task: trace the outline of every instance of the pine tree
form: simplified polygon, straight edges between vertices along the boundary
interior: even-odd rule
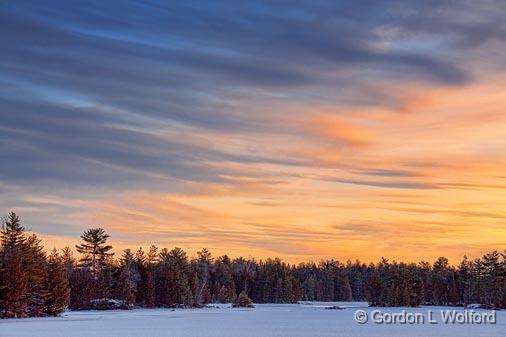
[[[121,309],[131,309],[135,301],[134,286],[131,281],[129,272],[127,268],[121,268],[119,275],[116,282],[117,283],[116,288],[116,297],[122,301]]]
[[[0,284],[2,284],[1,295],[2,302],[0,303],[2,311],[2,317],[22,317],[26,315],[26,310],[27,304],[26,297],[26,293],[28,289],[28,276],[24,268],[24,262],[26,246],[26,238],[24,233],[25,229],[21,224],[19,218],[15,213],[11,212],[2,225],[2,229],[0,233],[0,239],[2,248],[0,258],[2,266],[2,270],[0,274]]]
[[[75,246],[78,252],[84,255],[80,262],[80,267],[89,268],[94,279],[97,280],[100,268],[106,264],[107,257],[114,255],[108,252],[112,249],[112,246],[106,244],[106,242],[109,237],[102,228],[91,228],[84,232],[81,237],[84,242],[81,244]]]
[[[245,291],[242,291],[237,298],[233,305],[233,307],[253,307],[253,304],[251,298],[247,295]]]
[[[196,290],[195,284],[196,276],[196,272],[192,274],[190,271],[190,266],[185,251],[177,247],[166,253],[164,249],[160,255],[160,258],[165,272],[169,274],[168,278],[170,285],[166,288],[170,306],[179,305],[193,305],[197,304],[192,300],[194,292],[189,290]],[[189,283],[193,283],[193,288]]]
[[[458,268],[457,276],[458,276],[457,286],[459,294],[459,299],[460,297],[462,303],[466,306],[471,303],[472,299],[472,295],[473,281],[471,273],[472,268],[471,264],[465,255]]]
[[[94,285],[94,281],[92,276],[89,270],[80,268],[73,270],[69,280],[70,285],[71,289],[70,297],[69,308],[73,310],[84,310],[92,308],[92,302],[97,291]]]
[[[449,268],[448,259],[443,257],[439,257],[434,264],[432,272],[431,284],[433,291],[433,295],[432,302],[436,305],[448,305],[449,301],[448,294],[449,296],[448,281],[450,272]]]
[[[155,291],[155,286],[154,279],[152,273],[148,270],[145,275],[146,275],[145,281],[144,306],[148,308],[153,308],[155,305],[155,300],[156,296]]]
[[[447,287],[448,291],[448,300],[449,304],[453,305],[457,305],[460,303],[460,299],[458,295],[456,283],[455,278],[455,273],[453,270],[450,274],[448,281],[447,279],[448,285]]]
[[[219,289],[218,299],[220,303],[230,303],[235,301],[237,296],[236,295],[235,290],[229,287],[227,287],[224,285]]]
[[[25,233],[25,228],[21,224],[19,217],[14,212],[10,212],[2,225],[2,229],[0,233],[1,237],[1,244],[4,249],[11,249],[15,247],[21,247],[26,240]]]
[[[407,286],[404,286],[402,290],[401,300],[399,304],[401,306],[409,306],[411,298],[410,297],[410,293]]]
[[[152,267],[152,266],[156,265],[159,261],[158,247],[154,245],[151,245],[150,249],[147,256],[147,262],[148,266]]]
[[[146,264],[146,255],[141,246],[135,253],[135,257],[133,262],[134,268],[137,272],[139,277],[136,283],[137,283],[135,295],[136,299],[136,305],[144,305],[145,301],[146,285],[146,274],[148,270]]]
[[[365,295],[368,302],[370,306],[378,306],[382,305],[382,295],[384,292],[383,285],[379,274],[376,269],[372,265],[371,271],[368,275],[365,284]]]
[[[205,248],[201,249],[203,250],[197,252],[198,257],[196,261],[195,260],[196,265],[197,281],[198,283],[194,297],[195,302],[198,306],[209,302],[210,298],[208,286],[208,283],[210,275],[212,260],[211,253]]]
[[[137,265],[144,265],[146,262],[146,255],[142,247],[138,247],[140,248],[136,251],[134,261],[136,264]]]
[[[411,307],[418,307],[423,302],[424,296],[424,286],[422,278],[418,275],[416,269],[412,270],[407,278],[407,282],[406,283],[409,294],[409,302],[406,304]]]
[[[65,273],[65,274],[69,280],[71,275],[75,267],[76,263],[74,256],[73,258],[73,253],[70,247],[65,247],[62,249],[62,253],[61,257],[63,265],[64,265]]]
[[[46,297],[45,308],[46,315],[56,316],[63,312],[65,308],[69,303],[70,293],[70,289],[68,279],[67,279],[65,267],[61,258],[55,248],[48,258],[46,278],[46,288],[48,293]]]
[[[341,287],[341,300],[344,301],[351,301],[352,299],[352,292],[348,276],[344,275],[343,280]]]
[[[46,270],[45,266],[46,262],[46,257],[40,241],[34,233],[33,235],[29,236],[26,242],[26,247],[23,264],[23,267],[27,273],[28,281],[27,291],[25,295],[27,303],[26,312],[27,315],[33,317],[41,316],[44,312],[46,296],[47,296],[47,289],[45,284],[46,274]]]
[[[113,266],[109,263],[104,262],[94,283],[95,284],[94,291],[95,295],[93,299],[95,303],[96,308],[101,310],[105,309],[109,309],[109,300],[113,292],[114,277],[113,272]]]
[[[504,288],[503,287],[502,271],[502,267],[500,259],[500,254],[496,251],[492,252],[484,255],[482,259],[483,263],[483,274],[484,292],[483,301],[486,306],[496,308],[501,306],[502,304]]]
[[[480,303],[482,304],[486,302],[485,287],[485,273],[482,261],[480,259],[476,259],[471,262],[471,266],[470,270],[472,281],[471,297],[473,303]]]
[[[3,286],[1,292],[2,303],[1,304],[2,311],[1,316],[6,318],[15,317],[22,317],[25,315],[26,303],[25,296],[28,284],[28,279],[26,273],[23,268],[23,257],[22,252],[17,248],[2,252],[2,261],[3,269],[1,274],[1,283]]]
[[[137,270],[135,264],[134,257],[132,253],[129,249],[125,249],[123,255],[121,259],[121,263],[119,269],[119,278],[118,276],[116,291],[117,297],[123,301],[122,307],[125,309],[131,308],[135,302],[135,294],[137,291],[137,287],[140,280],[140,275]]]
[[[307,300],[312,301],[317,299],[316,294],[316,283],[317,283],[315,275],[310,275],[310,276],[306,278],[303,282],[304,299]]]

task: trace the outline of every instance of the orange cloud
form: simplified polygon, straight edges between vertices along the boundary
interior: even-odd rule
[[[310,117],[307,127],[314,135],[349,146],[356,147],[363,147],[371,144],[372,140],[372,133],[366,128],[346,121],[336,117],[325,114],[317,114]]]

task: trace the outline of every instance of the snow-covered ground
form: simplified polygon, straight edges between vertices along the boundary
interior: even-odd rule
[[[0,337],[88,337],[92,336],[103,337],[159,337],[163,336],[178,337],[325,337],[333,336],[356,337],[437,337],[441,336],[478,337],[506,337],[506,311],[496,312],[496,324],[442,324],[439,310],[446,309],[454,310],[454,308],[422,307],[417,309],[397,308],[380,309],[384,313],[398,313],[404,311],[411,313],[419,313],[426,317],[428,310],[432,311],[439,324],[395,324],[391,325],[368,322],[364,324],[358,324],[354,319],[355,310],[364,310],[370,316],[376,308],[366,308],[364,303],[305,303],[290,305],[264,304],[251,309],[233,309],[228,305],[221,305],[200,309],[137,309],[129,311],[92,311],[68,312],[57,318],[36,318],[17,320],[0,320]],[[328,310],[334,304],[345,308],[342,310]],[[476,312],[487,312],[481,309]]]

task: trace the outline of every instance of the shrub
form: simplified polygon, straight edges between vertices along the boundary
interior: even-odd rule
[[[247,307],[251,308],[255,306],[253,306],[251,298],[247,295],[245,291],[242,291],[237,298],[233,305],[233,307]]]

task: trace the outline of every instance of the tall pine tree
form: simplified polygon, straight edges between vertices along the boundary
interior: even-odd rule
[[[0,305],[2,317],[22,317],[26,315],[27,300],[26,295],[28,288],[28,274],[24,267],[24,262],[26,250],[26,245],[25,228],[22,226],[19,217],[11,211],[2,225],[2,229],[0,233],[1,247],[1,253],[0,257],[2,268],[0,275],[0,284],[2,284]]]
[[[69,304],[70,292],[70,288],[62,258],[59,255],[55,248],[48,257],[46,276],[46,285],[47,293],[45,307],[45,313],[52,316],[56,316],[63,312],[64,308]]]
[[[80,267],[89,268],[91,272],[93,279],[97,280],[100,268],[105,265],[108,257],[114,254],[109,252],[112,248],[112,246],[106,244],[109,235],[105,233],[104,229],[100,228],[91,228],[84,232],[81,237],[84,242],[79,245],[76,245],[76,250],[83,255],[82,259],[80,261]]]
[[[28,279],[28,285],[25,297],[27,302],[26,313],[29,316],[41,316],[44,312],[47,290],[45,280],[47,278],[45,266],[46,262],[46,258],[41,241],[34,233],[28,237],[26,242],[25,257],[23,262],[23,266],[27,273]]]

